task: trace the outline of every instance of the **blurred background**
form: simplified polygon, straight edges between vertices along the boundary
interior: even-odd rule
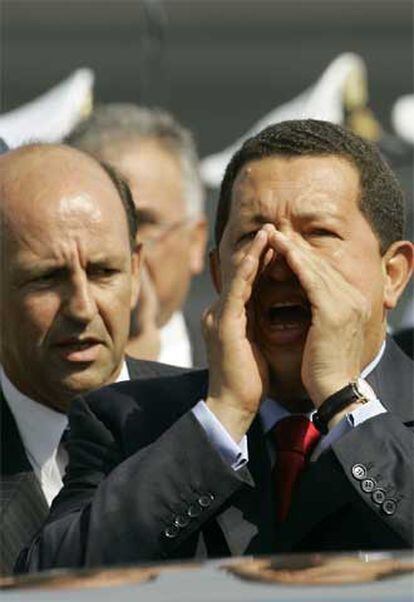
[[[398,98],[412,93],[413,75],[413,2],[404,0],[243,0],[1,0],[1,112],[6,114],[35,99],[82,67],[88,67],[94,75],[93,102],[127,101],[165,107],[194,132],[201,158],[219,153],[236,141],[259,120],[279,106],[288,103],[316,82],[328,66],[339,55],[346,52],[356,53],[365,62],[367,101],[376,129],[378,142],[395,169],[406,192],[410,209],[408,235],[413,235],[413,145],[405,136],[404,130],[414,127],[407,116],[406,126],[397,131],[394,110]],[[207,274],[195,280],[189,303],[196,317],[213,295]],[[394,326],[409,321],[411,288],[393,319]],[[208,215],[214,215],[217,190],[210,182],[208,189]]]

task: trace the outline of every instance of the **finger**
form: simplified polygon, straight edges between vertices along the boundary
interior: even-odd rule
[[[348,285],[342,274],[325,259],[314,252],[312,248],[306,241],[296,240],[275,229],[269,236],[269,244],[274,248],[276,253],[282,254],[290,268],[297,277],[302,287],[306,292],[311,303],[317,303],[321,300],[321,296],[325,296],[327,288],[331,290]]]
[[[257,233],[251,245],[243,258],[235,269],[233,276],[229,281],[227,288],[224,292],[224,298],[228,303],[233,304],[240,308],[244,307],[250,297],[253,283],[258,273],[261,258],[265,249],[268,244],[268,235],[262,228]]]

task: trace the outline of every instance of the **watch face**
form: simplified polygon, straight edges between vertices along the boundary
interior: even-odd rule
[[[367,382],[367,381],[361,378],[358,378],[356,382],[356,387],[361,397],[364,397],[367,401],[371,401],[377,398],[373,390]]]

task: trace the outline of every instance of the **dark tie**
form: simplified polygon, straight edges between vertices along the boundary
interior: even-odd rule
[[[277,517],[279,522],[284,521],[288,513],[290,506],[294,487],[300,474],[305,467],[308,458],[315,446],[320,436],[320,432],[316,429],[311,421],[307,417],[300,415],[293,415],[280,420],[272,430],[277,453],[276,462],[274,469],[274,478],[276,486],[277,512]]]

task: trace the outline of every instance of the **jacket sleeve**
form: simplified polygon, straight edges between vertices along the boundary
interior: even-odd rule
[[[333,451],[352,487],[362,501],[400,541],[410,547],[414,545],[413,537],[414,533],[412,501],[414,492],[413,479],[414,436],[412,431],[394,414],[388,412],[369,419],[333,444]]]
[[[60,567],[73,567],[111,565],[170,557],[179,549],[180,556],[193,555],[194,550],[185,552],[185,545],[197,545],[197,538],[203,526],[237,489],[253,483],[247,469],[242,469],[236,473],[224,463],[217,451],[211,446],[203,429],[189,410],[156,440],[127,457],[123,453],[121,439],[117,440],[115,427],[106,421],[100,420],[82,398],[74,402],[70,417],[69,464],[64,482],[64,488],[53,503],[47,522],[29,547],[21,554],[16,566],[16,572],[28,572]]]

